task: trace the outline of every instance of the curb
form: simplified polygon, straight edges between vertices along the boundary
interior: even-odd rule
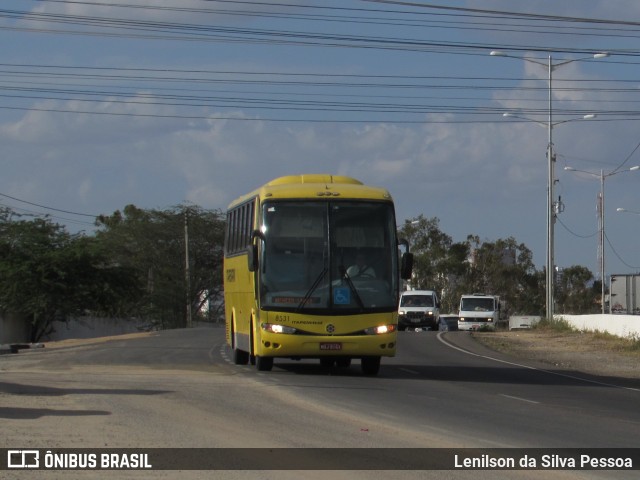
[[[20,350],[34,348],[45,348],[45,345],[41,343],[32,344],[16,343],[14,344],[8,344],[0,345],[0,355],[5,354],[14,354],[19,353]]]

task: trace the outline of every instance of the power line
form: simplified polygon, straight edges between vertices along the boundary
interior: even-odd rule
[[[21,216],[27,216],[37,218],[44,218],[46,219],[51,218],[64,221],[70,223],[78,225],[95,226],[95,224],[93,223],[77,219],[69,218],[57,215],[39,212],[32,210],[22,208],[0,203],[0,205],[15,213],[17,211],[26,213],[16,213],[16,215]]]
[[[584,239],[591,238],[595,236],[598,232],[598,231],[588,235],[582,235],[575,232],[568,227],[559,217],[560,216],[556,216],[556,220],[565,228],[565,230],[573,236]]]
[[[267,88],[288,87],[336,89],[404,89],[438,91],[467,90],[476,94],[498,90],[524,92],[546,91],[547,87],[529,86],[535,80],[498,77],[477,77],[385,75],[219,71],[165,69],[123,68],[14,64],[1,64],[9,68],[0,75],[54,78],[59,86],[61,79],[88,79],[112,82],[144,82],[146,90],[154,82],[232,84],[236,87],[259,85],[266,90],[253,97],[177,95],[161,93],[151,87],[151,94],[134,92],[134,85],[127,87],[132,93],[115,92],[102,89],[83,90],[73,83],[65,88],[32,88],[6,85],[5,90],[26,94],[8,94],[5,98],[16,100],[44,100],[96,102],[95,98],[102,97],[111,104],[158,105],[180,107],[200,107],[291,111],[408,114],[446,113],[476,115],[495,115],[503,112],[504,108],[477,105],[397,103],[374,101],[369,102],[341,101],[335,91],[324,94],[332,100],[318,100],[319,93],[311,100],[298,101],[295,96],[310,93],[292,92],[285,98],[267,97],[277,92],[266,92]],[[229,27],[217,25],[197,24],[126,18],[0,9],[0,16],[37,21],[96,27],[119,28],[164,34],[220,35],[224,41],[257,41],[280,45],[289,43],[311,45],[415,50],[440,53],[485,55],[494,45],[471,42],[456,42],[408,38],[329,33],[296,30]],[[209,1],[215,8],[173,7],[161,5],[132,5],[127,3],[42,0],[41,3],[90,5],[96,8],[107,7],[194,13],[220,13],[220,5],[260,7],[249,12],[258,15],[267,7],[270,13],[279,7],[286,7],[288,11],[322,11],[322,15],[308,18],[338,19],[347,23],[354,21],[356,11],[387,20],[389,14],[407,16],[415,13],[397,9],[347,8],[272,2],[230,1]],[[406,2],[376,2],[429,9],[429,13],[419,12],[421,17],[443,17],[473,22],[490,18],[504,22],[505,17],[530,21],[574,22],[585,19],[489,10],[456,8],[430,4],[413,4]],[[556,91],[577,92],[639,93],[635,88],[608,87],[583,80],[557,80]],[[176,118],[239,119],[237,115],[165,115],[128,112],[94,112],[83,110],[76,113]],[[635,119],[639,112],[632,110],[588,110],[603,117],[600,121]],[[73,113],[74,109],[33,107],[34,111]],[[375,121],[406,123],[426,123],[419,121],[386,117]],[[518,112],[531,115],[544,114],[543,110],[529,107]],[[575,115],[583,111],[557,108],[556,114]],[[264,121],[307,121],[299,118],[263,118]],[[323,118],[309,121],[361,122],[356,119],[327,120]],[[9,110],[31,110],[14,104],[0,107]],[[500,48],[525,49],[516,45],[501,45]],[[57,33],[83,34],[76,30],[57,31]],[[288,13],[292,20],[301,21],[297,13]],[[554,51],[577,52],[581,49],[554,49]],[[478,101],[496,101],[492,98],[478,96]],[[635,56],[640,53],[626,50],[622,54]],[[548,47],[525,47],[530,51]],[[574,82],[566,87],[561,86],[563,81]],[[423,81],[437,79],[438,83]],[[630,79],[619,82],[634,82]]]
[[[624,260],[618,253],[615,249],[607,235],[606,236],[606,232],[604,235],[606,239],[609,246],[614,254],[618,259],[621,263],[622,263],[627,267],[633,269],[640,269],[640,266],[637,266],[631,265]]]
[[[0,196],[14,200],[19,202],[46,209],[63,213],[81,216],[95,218],[99,215],[94,215],[90,214],[82,213],[59,209],[35,203],[20,199],[6,194],[0,193]]]
[[[511,11],[495,10],[451,6],[395,0],[363,0],[366,2],[384,4],[407,6],[448,11],[479,14],[483,16],[499,17],[522,18],[533,20],[543,20],[572,22],[594,24],[612,24],[630,26],[640,26],[640,22],[624,20],[612,20],[597,18],[577,17],[529,13]]]
[[[321,112],[368,112],[413,114],[436,113],[463,113],[475,115],[497,115],[505,112],[505,107],[468,104],[469,99],[494,103],[500,99],[482,93],[497,91],[519,92],[519,101],[540,102],[541,108],[519,108],[517,112],[532,115],[547,113],[543,98],[523,98],[522,93],[547,92],[547,86],[534,86],[538,80],[512,77],[481,76],[327,74],[318,72],[294,73],[271,71],[190,70],[141,68],[122,68],[0,63],[0,76],[15,77],[13,82],[6,81],[1,84],[4,98],[12,100],[48,100],[86,102],[105,102],[111,104],[159,105],[181,107],[204,107]],[[603,82],[628,84],[636,81],[630,78],[616,81],[580,79],[575,82],[585,86],[556,87],[556,91],[600,93],[640,93],[637,89],[599,86]],[[632,109],[619,110],[596,108],[572,109],[557,107],[557,115],[574,115],[590,113],[611,117],[633,118],[639,113]],[[433,92],[468,91],[474,96],[432,95],[382,95],[379,90],[384,89]],[[154,82],[181,84],[232,84],[236,90],[153,87]],[[90,79],[101,82],[126,82],[106,88],[100,84],[84,85],[76,83],[81,79]],[[5,109],[25,110],[27,108],[17,105],[4,105]],[[341,93],[341,89],[358,89],[360,93]],[[248,86],[260,86],[263,91],[247,91]],[[73,109],[49,108],[50,111],[61,111],[72,113]],[[623,101],[607,99],[607,104],[612,105]],[[594,104],[606,102],[598,98],[591,100]],[[187,118],[211,118],[201,114]],[[33,76],[37,77],[41,82],[26,80]],[[143,92],[135,82],[144,82]],[[465,103],[442,103],[446,100]],[[286,92],[276,89],[287,87]],[[423,100],[433,100],[426,104]]]
[[[155,21],[129,18],[119,18],[10,10],[1,9],[0,15],[10,19],[19,19],[23,22],[32,22],[64,24],[76,26],[90,26],[102,30],[96,31],[61,30],[49,28],[5,27],[10,29],[46,33],[169,40],[263,43],[274,45],[293,45],[358,48],[369,48],[446,53],[455,53],[485,51],[500,48],[495,45],[470,42],[454,42],[404,37],[386,37],[380,34],[374,36],[315,32],[308,30],[294,30],[229,27],[216,25]],[[543,52],[552,51],[568,53],[586,53],[585,48],[576,48],[524,45],[513,44],[499,47],[520,51],[534,51]],[[620,49],[607,49],[611,54],[637,56],[640,52]],[[516,18],[541,18],[546,16],[535,15],[515,14],[509,13]],[[289,4],[271,4],[263,3],[260,5],[272,7],[282,5],[293,7],[298,6]],[[627,24],[631,22],[615,21],[600,22],[600,23]],[[552,17],[554,20],[565,18],[573,23],[577,20],[568,17]],[[504,12],[495,18],[504,23]],[[342,19],[347,23],[353,23],[354,19],[353,17]],[[564,33],[561,29],[555,29],[551,34]],[[345,9],[352,12],[360,12],[364,9]],[[292,17],[293,20],[300,21],[300,17]],[[137,31],[146,33],[131,33]],[[405,16],[410,13],[402,12]]]

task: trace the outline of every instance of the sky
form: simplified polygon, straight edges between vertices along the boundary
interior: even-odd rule
[[[555,154],[555,193],[562,206],[555,228],[555,258],[557,267],[586,266],[599,278],[597,196],[604,176],[606,275],[640,272],[640,214],[616,211],[619,207],[640,213],[640,171],[628,170],[640,163],[640,48],[640,4],[635,0],[566,0],[384,1],[334,0],[223,1],[201,0],[3,0],[0,10],[0,201],[25,219],[44,214],[75,232],[92,232],[93,217],[121,210],[129,203],[145,209],[167,209],[183,203],[223,211],[233,199],[281,175],[327,173],[353,176],[364,183],[387,188],[395,200],[398,223],[420,216],[439,218],[441,230],[459,242],[474,234],[485,242],[511,237],[530,248],[537,269],[545,266],[548,169],[549,100],[548,61],[552,58],[552,138]],[[600,52],[609,52],[608,58],[593,59]],[[509,56],[490,56],[493,49]]]

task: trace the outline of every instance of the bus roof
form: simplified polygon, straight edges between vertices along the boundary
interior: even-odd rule
[[[229,209],[257,196],[263,199],[306,199],[330,197],[334,198],[357,199],[391,200],[391,196],[385,188],[366,186],[360,181],[352,177],[326,174],[305,174],[285,176],[274,179],[250,193],[236,199],[229,205]]]

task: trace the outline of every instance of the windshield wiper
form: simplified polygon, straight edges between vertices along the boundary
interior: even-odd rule
[[[346,270],[343,265],[342,267],[341,265],[340,270],[342,276],[346,281],[350,289],[351,293],[352,293],[361,309],[364,310],[365,308],[364,304],[356,288]]]
[[[305,305],[306,305],[314,291],[315,291],[327,273],[328,270],[327,267],[324,267],[301,301],[295,311],[301,311]]]

